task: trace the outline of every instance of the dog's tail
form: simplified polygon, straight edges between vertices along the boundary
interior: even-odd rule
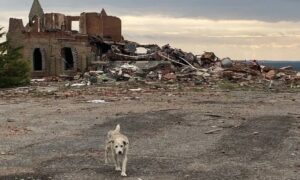
[[[120,132],[120,125],[119,123],[116,127],[115,131]]]

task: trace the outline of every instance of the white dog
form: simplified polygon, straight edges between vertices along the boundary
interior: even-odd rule
[[[108,157],[111,161],[111,158],[112,158],[115,165],[115,170],[117,171],[121,171],[121,176],[127,176],[126,172],[127,162],[127,155],[129,148],[129,142],[128,138],[124,135],[120,133],[120,125],[117,125],[115,130],[112,130],[108,132],[107,136],[105,152],[105,162],[107,165],[108,161]],[[111,153],[111,157],[110,159],[109,157],[109,153]]]

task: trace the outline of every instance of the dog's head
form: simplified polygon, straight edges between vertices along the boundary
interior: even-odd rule
[[[122,139],[115,139],[117,140],[112,140],[111,143],[113,144],[113,148],[115,152],[115,154],[123,155],[125,152],[127,147],[126,147],[128,144],[128,142]]]

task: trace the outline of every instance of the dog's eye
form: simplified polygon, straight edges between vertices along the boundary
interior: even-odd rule
[[[119,146],[122,148],[123,148],[123,145]]]
[[[118,146],[115,146],[115,148],[118,148]]]

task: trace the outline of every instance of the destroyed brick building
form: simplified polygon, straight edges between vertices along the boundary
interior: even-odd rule
[[[58,13],[44,13],[44,12],[38,0],[34,0],[29,16],[29,21],[25,27],[23,24],[23,20],[21,19],[10,18],[9,25],[9,29],[7,34],[7,38],[13,47],[23,47],[22,52],[24,58],[30,60],[32,69],[32,76],[35,77],[49,76],[66,75],[72,75],[79,71],[80,72],[84,72],[91,62],[97,60],[103,52],[107,51],[106,47],[95,44],[91,44],[89,40],[91,37],[113,42],[120,42],[122,39],[122,31],[121,20],[117,17],[107,15],[104,9],[102,9],[101,13],[91,12],[84,12],[77,16],[69,16]],[[73,30],[73,25],[79,22],[79,31]]]

